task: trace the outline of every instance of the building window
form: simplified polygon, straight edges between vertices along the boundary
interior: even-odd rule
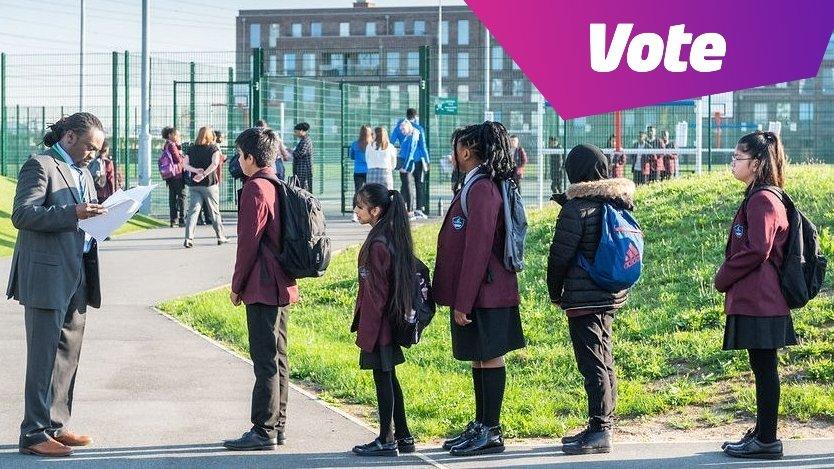
[[[822,92],[828,94],[834,93],[834,68],[825,68],[820,72],[822,76]]]
[[[419,75],[419,52],[407,52],[407,75]]]
[[[517,63],[513,60],[512,63],[512,69],[515,70],[521,70]]]
[[[791,103],[776,103],[776,119],[780,121],[791,121]]]
[[[778,83],[774,86],[777,88],[781,88],[783,89],[788,87],[788,83],[786,82],[780,82],[782,83]]]
[[[342,37],[346,37],[350,36],[350,23],[348,22],[341,22],[339,25],[340,36]]]
[[[277,74],[277,56],[273,54],[272,53],[269,57],[269,75],[274,76],[278,75]]]
[[[302,57],[302,68],[304,76],[316,76],[316,55],[313,53],[305,53]]]
[[[380,58],[378,53],[359,53],[358,56],[358,67],[361,71],[370,72],[374,74],[378,73]]]
[[[449,25],[448,21],[442,21],[441,24],[441,43],[444,45],[448,44],[449,40]]]
[[[523,96],[525,89],[525,81],[521,79],[517,79],[512,81],[512,96]]]
[[[469,100],[469,86],[467,85],[458,85],[457,90],[457,98],[459,102],[468,102]]]
[[[280,24],[271,24],[269,31],[269,47],[273,48],[277,47],[277,42],[280,35]]]
[[[311,102],[315,101],[316,93],[316,86],[302,86],[302,100],[305,102]]]
[[[414,22],[414,30],[413,34],[416,36],[422,36],[426,34],[426,22],[422,20],[417,20],[415,21]]]
[[[397,36],[404,36],[405,34],[405,22],[403,21],[395,21],[393,31],[394,29],[394,35]]]
[[[469,20],[458,20],[457,27],[457,45],[469,45]]]
[[[524,116],[522,111],[510,111],[510,129],[522,129],[524,126]]]
[[[502,47],[496,46],[491,48],[491,52],[492,70],[504,70],[504,56]]]
[[[339,76],[345,75],[344,64],[344,54],[338,53],[329,54],[329,66],[327,69],[328,75],[332,75]]]
[[[292,53],[285,53],[284,56],[284,75],[289,76],[296,76],[296,54]]]
[[[366,25],[366,36],[376,36],[376,26],[377,26],[376,22],[367,22]]]
[[[321,37],[322,35],[322,23],[320,22],[312,22],[310,28],[310,33],[311,37]]]
[[[292,37],[302,37],[302,24],[298,23],[294,23],[291,27],[291,31]]]
[[[441,56],[441,76],[445,78],[449,76],[449,55],[447,52],[443,52]]]
[[[469,64],[469,53],[465,52],[459,52],[457,60],[457,77],[462,78],[468,78],[469,76],[470,65]]]
[[[440,87],[440,90],[438,96],[442,98],[447,98],[448,96],[447,87],[444,85]]]
[[[416,106],[419,101],[419,85],[408,85],[407,89],[408,103],[406,103],[406,106]]]
[[[255,48],[261,47],[261,25],[258,23],[251,23],[250,26],[250,47]]]
[[[387,75],[392,76],[399,75],[400,71],[400,52],[390,52],[385,55],[386,57]]]
[[[503,90],[503,80],[501,79],[492,79],[491,85],[492,91],[492,96],[497,97],[501,97],[504,95]]]
[[[799,103],[799,121],[809,121],[813,120],[814,110],[814,103]]]
[[[401,111],[400,106],[400,85],[388,85],[387,88],[388,94],[389,96],[390,110],[394,110]]]
[[[293,102],[295,97],[295,89],[294,85],[285,85],[283,91],[283,101],[286,103]]]
[[[758,123],[768,122],[768,103],[756,103],[754,106],[754,120]]]

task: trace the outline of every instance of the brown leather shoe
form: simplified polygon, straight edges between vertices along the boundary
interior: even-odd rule
[[[20,453],[24,454],[28,454],[46,457],[66,457],[71,455],[73,451],[70,447],[63,444],[51,438],[47,439],[49,440],[24,448],[20,448]]]
[[[92,442],[92,438],[86,435],[77,435],[70,431],[64,431],[61,435],[54,438],[57,441],[67,446],[73,447],[76,446],[87,446]]]

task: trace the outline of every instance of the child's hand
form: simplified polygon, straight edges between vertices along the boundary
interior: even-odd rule
[[[464,313],[457,310],[455,310],[454,315],[454,319],[457,324],[462,327],[467,325],[471,323],[472,322],[468,317],[468,315]]]

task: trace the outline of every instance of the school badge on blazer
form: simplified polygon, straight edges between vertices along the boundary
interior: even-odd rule
[[[744,225],[740,224],[735,224],[733,227],[733,234],[738,238],[744,237],[743,236],[745,232],[745,228]]]
[[[455,216],[452,220],[452,225],[455,230],[458,231],[462,230],[465,226],[466,222],[465,218],[461,216]]]

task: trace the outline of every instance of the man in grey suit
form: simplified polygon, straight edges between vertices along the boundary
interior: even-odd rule
[[[100,306],[99,272],[96,242],[77,227],[80,221],[106,212],[97,202],[92,176],[86,167],[104,143],[104,130],[98,118],[88,113],[77,113],[62,119],[51,126],[43,141],[49,152],[31,157],[23,166],[19,174],[11,219],[19,231],[12,261],[7,295],[24,305],[27,352],[25,388],[25,408],[19,443],[20,453],[44,456],[69,456],[73,452],[71,446],[84,446],[91,442],[90,437],[73,433],[66,427],[72,411],[73,393],[88,305],[96,308]]]

